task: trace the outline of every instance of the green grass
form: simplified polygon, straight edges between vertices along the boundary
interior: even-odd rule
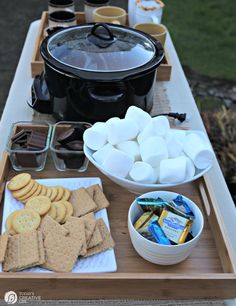
[[[236,1],[232,0],[164,0],[165,6],[163,16],[163,22],[168,28],[170,32],[182,64],[187,65],[198,72],[209,76],[231,80],[236,80],[236,23],[235,19],[236,5]]]
[[[196,102],[199,110],[200,112],[205,111],[210,111],[221,110],[224,103],[219,99],[212,97],[195,97]]]

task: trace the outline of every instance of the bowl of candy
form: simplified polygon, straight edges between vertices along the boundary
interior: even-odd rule
[[[175,129],[171,128],[168,120],[165,116],[160,116],[152,118],[149,114],[137,107],[131,106],[127,111],[124,119],[114,117],[105,122],[98,122],[86,130],[83,136],[84,142],[84,152],[91,163],[114,182],[132,192],[141,194],[147,192],[155,190],[164,190],[165,188],[187,183],[197,179],[205,174],[212,166],[214,159],[214,154],[211,146],[206,134],[200,131]]]
[[[201,211],[195,203],[188,198],[173,192],[165,191],[155,191],[144,194],[137,198],[130,206],[128,214],[128,228],[132,244],[137,253],[146,260],[155,264],[164,265],[171,265],[179,263],[185,260],[192,252],[196,246],[202,234],[204,223],[204,219]]]

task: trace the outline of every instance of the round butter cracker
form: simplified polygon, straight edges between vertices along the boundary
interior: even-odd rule
[[[59,202],[54,202],[53,201],[52,206],[55,206],[56,208],[57,213],[56,218],[55,220],[59,223],[62,222],[66,215],[66,208],[63,203],[62,201],[57,201]]]
[[[33,194],[29,197],[21,201],[24,203],[25,203],[29,200],[39,195],[42,189],[42,185],[38,184],[36,191],[33,193],[35,194]]]
[[[51,189],[51,193],[50,198],[52,202],[56,200],[54,199],[58,196],[57,195],[58,192],[56,187],[50,187]]]
[[[62,223],[65,223],[69,217],[73,215],[73,207],[71,203],[67,201],[62,200],[63,204],[66,208],[66,214],[63,220],[62,219]]]
[[[56,186],[57,190],[57,195],[54,201],[57,202],[61,200],[63,196],[64,192],[64,188],[59,186]]]
[[[32,198],[27,201],[25,207],[36,211],[41,216],[45,214],[50,210],[51,206],[51,201],[48,197],[44,196],[37,196]]]
[[[52,193],[52,189],[50,187],[46,187],[47,189],[47,191],[46,196],[50,198],[50,197]]]
[[[46,196],[47,192],[47,187],[43,185],[41,185],[42,187],[41,191],[39,195],[42,196]]]
[[[71,191],[69,189],[65,188],[64,189],[64,193],[62,199],[63,200],[68,201],[71,195]]]
[[[17,210],[9,214],[6,220],[5,227],[6,232],[7,232],[11,235],[17,234],[16,233],[12,226],[13,220],[14,218],[20,210]]]
[[[20,233],[29,232],[35,230],[39,227],[41,220],[40,215],[35,211],[31,209],[23,209],[19,211],[13,218],[12,226],[16,233]]]
[[[23,197],[29,193],[30,192],[34,185],[34,181],[32,180],[30,180],[28,184],[24,187],[16,191],[13,191],[12,193],[13,197],[17,199],[18,200],[22,197]]]
[[[24,187],[29,183],[31,179],[31,175],[27,173],[22,173],[13,177],[9,182],[7,186],[7,188],[11,191],[15,191],[20,189]]]
[[[33,180],[32,179],[33,183],[33,186],[29,192],[25,195],[18,198],[19,201],[24,201],[24,200],[29,198],[34,194],[38,187],[38,183]]]
[[[56,206],[52,205],[51,206],[51,207],[47,214],[49,216],[53,219],[55,220],[57,216],[57,211]]]

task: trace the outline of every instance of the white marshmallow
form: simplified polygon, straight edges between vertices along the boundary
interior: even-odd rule
[[[186,160],[184,156],[182,156],[172,159],[166,159],[161,161],[160,166],[160,183],[165,184],[174,184],[184,182],[186,173],[186,168],[187,164]]]
[[[180,139],[176,138],[174,134],[170,133],[168,133],[168,135],[164,138],[166,139],[166,143],[168,151],[168,157],[171,158],[175,158],[179,156],[183,150],[183,144],[178,140]]]
[[[152,118],[152,120],[153,128],[156,136],[165,136],[170,130],[170,125],[168,119],[164,116],[158,116],[154,118]]]
[[[111,144],[107,143],[107,144],[102,147],[102,148],[98,150],[92,155],[94,159],[98,164],[102,165],[107,155],[112,148],[114,148]]]
[[[184,144],[186,135],[186,131],[185,130],[171,129],[170,130],[165,136],[166,140],[168,136],[169,138],[169,135],[173,135],[180,143]]]
[[[155,167],[157,168],[153,168],[154,172],[153,184],[154,183],[158,183],[159,181],[159,167]]]
[[[194,164],[198,169],[204,169],[212,165],[214,157],[214,154],[208,143],[204,141],[204,139],[200,136],[194,133],[191,133],[186,136],[184,147],[184,151],[187,156],[190,157]]]
[[[138,161],[134,163],[129,173],[129,175],[133,181],[146,184],[150,184],[155,183],[156,179],[156,176],[154,172],[154,169],[148,164],[147,163]]]
[[[104,122],[96,122],[92,125],[92,129],[93,128],[97,126],[102,124],[103,126],[104,124]]]
[[[104,146],[107,142],[107,129],[105,125],[105,123],[97,123],[90,128],[86,129],[83,135],[83,139],[85,144],[91,149],[94,150],[98,150]]]
[[[139,132],[141,132],[151,120],[151,116],[146,112],[142,110],[142,109],[135,106],[130,106],[127,111],[125,117],[125,118],[134,120],[138,125],[139,127]]]
[[[140,133],[137,138],[139,144],[146,140],[150,137],[157,136],[163,136],[163,137],[170,131],[170,127],[169,122],[167,118],[163,116],[158,116],[156,117],[151,119],[151,120],[147,125]]]
[[[126,153],[131,157],[133,161],[136,161],[141,160],[140,151],[138,143],[135,141],[126,141],[121,143],[116,146],[117,148],[118,149]]]
[[[189,157],[185,156],[187,164],[186,165],[186,173],[185,180],[189,180],[193,178],[195,174],[196,169],[192,161]]]
[[[116,145],[124,141],[131,140],[135,138],[136,138],[139,129],[137,124],[134,120],[128,119],[122,119],[118,121],[114,121],[109,124],[108,135],[108,140],[110,144],[115,145]]]
[[[155,136],[149,138],[145,141],[140,144],[140,151],[141,157],[143,161],[148,163],[153,167],[158,167],[160,163],[161,160],[169,158],[168,157],[168,152],[166,144],[163,138],[161,137]]]
[[[145,141],[149,138],[155,136],[155,132],[153,126],[153,122],[151,122],[153,121],[149,122],[145,128],[140,132],[137,138],[138,143],[140,144]]]
[[[112,148],[108,153],[103,163],[103,165],[104,169],[113,175],[123,178],[125,178],[128,174],[133,165],[133,161],[131,157],[125,153],[119,150],[115,149]]]
[[[110,124],[114,122],[117,122],[121,120],[119,117],[113,117],[109,119],[108,119],[105,124],[106,124],[107,128],[109,129],[110,128]]]

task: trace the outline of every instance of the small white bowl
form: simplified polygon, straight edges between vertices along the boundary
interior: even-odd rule
[[[202,233],[204,222],[203,216],[200,210],[196,204],[189,199],[183,196],[183,198],[187,203],[193,212],[195,216],[190,232],[195,237],[191,240],[185,243],[177,245],[162,245],[151,241],[145,238],[140,234],[136,230],[133,225],[138,218],[142,215],[143,211],[141,207],[134,201],[131,205],[129,209],[128,216],[128,227],[131,241],[137,253],[146,260],[155,264],[164,265],[171,265],[176,264],[185,260],[191,253],[198,242]],[[139,197],[150,198],[155,198],[159,197],[166,201],[170,201],[177,197],[177,193],[165,191],[155,191],[144,194]]]

